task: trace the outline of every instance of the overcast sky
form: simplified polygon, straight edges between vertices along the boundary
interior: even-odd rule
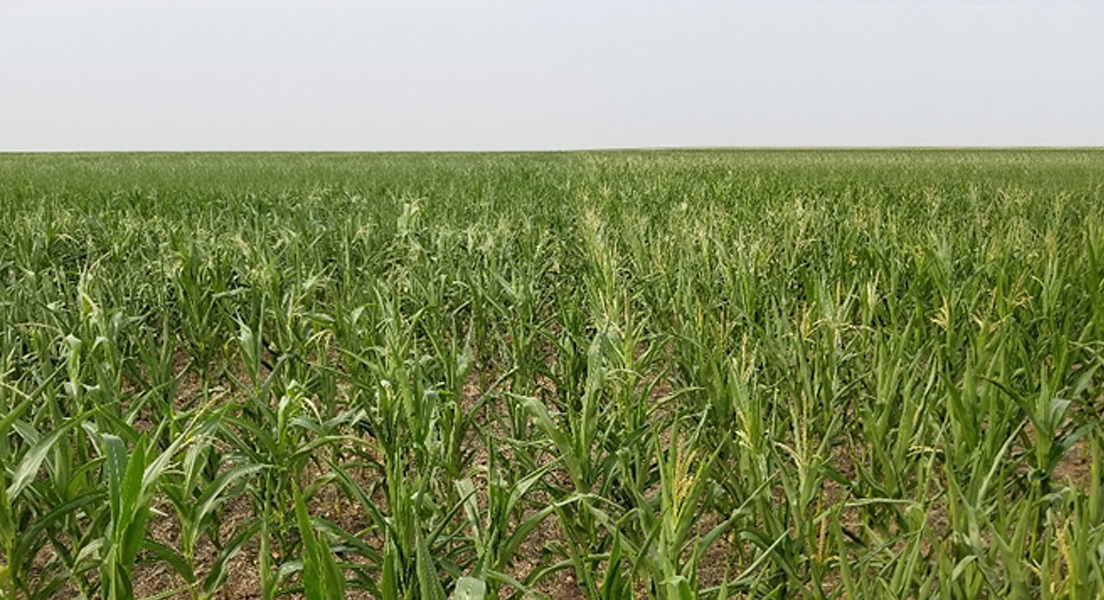
[[[479,0],[293,1],[273,0],[106,1],[0,0],[0,150],[338,149],[517,149],[682,146],[1104,145],[1104,2],[1069,0],[772,0]]]

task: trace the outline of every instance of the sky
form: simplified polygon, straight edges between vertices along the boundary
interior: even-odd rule
[[[153,150],[499,150],[698,146],[1104,146],[1104,2],[1093,0],[669,0],[311,0],[141,0],[0,0],[0,151]]]

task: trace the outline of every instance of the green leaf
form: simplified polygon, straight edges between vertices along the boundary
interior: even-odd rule
[[[486,583],[481,579],[477,579],[470,577],[461,577],[457,582],[453,593],[452,600],[484,600],[486,592]]]
[[[424,536],[418,535],[415,561],[419,590],[421,594],[421,600],[446,600],[446,595],[438,575],[436,565],[428,548]]]
[[[223,491],[239,479],[252,475],[264,469],[266,465],[248,464],[239,464],[222,473],[206,487],[195,503],[194,519],[190,526],[192,539],[196,537],[206,517],[213,512],[218,505],[226,499],[222,497]]]
[[[125,444],[120,437],[109,434],[103,434],[103,443],[106,459],[104,466],[107,472],[110,509],[113,522],[119,520],[123,510],[123,495],[122,488],[127,468],[127,454]]]
[[[202,587],[206,595],[211,596],[223,583],[228,573],[229,562],[238,554],[245,543],[262,528],[263,523],[259,519],[249,527],[234,536],[222,549],[204,580]]]
[[[194,584],[196,580],[194,573],[186,561],[173,549],[160,543],[148,539],[143,541],[142,546],[144,549],[152,553],[158,558],[172,566],[181,577],[189,584]]]
[[[343,598],[345,594],[345,583],[343,574],[336,562],[326,540],[315,532],[305,503],[297,484],[292,481],[292,489],[296,518],[303,544],[302,581],[307,600],[326,600],[332,598]]]
[[[12,503],[35,478],[42,463],[53,446],[68,430],[83,422],[89,413],[84,414],[67,420],[59,427],[48,435],[38,440],[27,452],[14,472],[12,478],[12,482],[7,489],[7,496]]]

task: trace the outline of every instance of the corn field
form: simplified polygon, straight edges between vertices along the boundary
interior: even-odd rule
[[[0,155],[0,599],[262,598],[489,599],[1100,599],[1104,586],[1104,151],[652,151],[528,154],[262,154]]]

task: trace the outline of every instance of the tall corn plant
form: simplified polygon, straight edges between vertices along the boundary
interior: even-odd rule
[[[218,415],[210,416],[201,412],[192,419],[185,431],[162,451],[149,447],[146,436],[137,435],[137,441],[129,452],[123,438],[113,434],[101,433],[101,446],[104,457],[103,468],[106,474],[110,517],[101,551],[100,574],[100,595],[113,600],[129,600],[133,598],[132,574],[135,563],[141,550],[147,550],[168,563],[190,584],[195,583],[192,569],[176,551],[148,537],[147,524],[155,497],[159,491],[162,477],[171,466],[178,453],[187,445],[215,430],[218,424]]]

